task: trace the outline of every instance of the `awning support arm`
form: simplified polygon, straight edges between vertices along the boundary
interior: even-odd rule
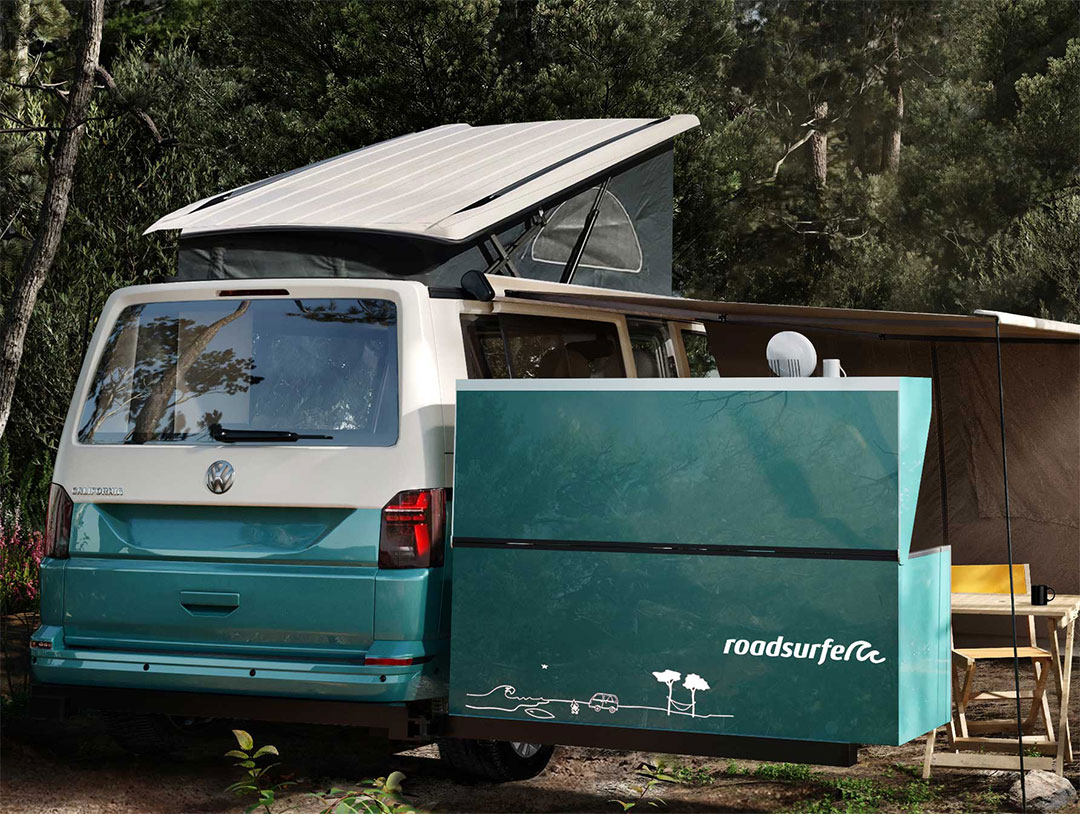
[[[564,268],[559,283],[571,283],[579,264],[599,213],[600,207],[611,177],[607,177],[600,185],[592,206],[587,215],[582,229]]]
[[[499,262],[506,270],[507,276],[520,277],[512,258],[495,234],[491,234],[489,237],[499,257]]]
[[[502,274],[504,268],[507,276],[520,277],[512,258],[517,249],[533,238],[548,222],[548,218],[543,210],[539,210],[534,214],[530,216],[527,227],[519,237],[508,247],[504,247],[496,234],[492,233],[487,237],[494,247],[497,257],[483,273],[487,274]]]

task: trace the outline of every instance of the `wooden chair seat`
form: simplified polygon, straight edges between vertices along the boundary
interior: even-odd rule
[[[1013,647],[977,647],[973,648],[962,648],[954,649],[953,653],[960,658],[970,661],[989,659],[1011,659],[1013,655]],[[1025,646],[1017,648],[1017,657],[1039,659],[1050,661],[1053,655],[1049,651],[1037,646]]]

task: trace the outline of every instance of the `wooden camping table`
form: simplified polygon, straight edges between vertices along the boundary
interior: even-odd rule
[[[1047,746],[1056,745],[1056,753],[1053,759],[1053,770],[1059,775],[1063,774],[1064,762],[1073,760],[1073,754],[1068,717],[1068,710],[1076,624],[1080,613],[1080,595],[1058,595],[1047,605],[1032,605],[1028,595],[1015,597],[1015,612],[1018,617],[1040,617],[1045,619],[1053,662],[1053,672],[1060,702],[1055,742],[1043,742]],[[951,593],[951,609],[953,614],[1007,616],[1011,614],[1010,598],[1008,594]],[[963,757],[975,760],[983,759],[994,765],[987,768],[1008,768],[1001,763],[1008,756],[971,754]],[[1004,647],[1002,655],[1011,656],[1012,647]],[[1064,651],[1059,641],[1059,631],[1064,633]],[[1018,763],[1018,758],[1014,756],[1010,759]],[[977,764],[965,761],[968,766]],[[935,760],[935,765],[944,765]]]

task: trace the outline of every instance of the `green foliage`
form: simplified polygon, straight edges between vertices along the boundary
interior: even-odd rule
[[[839,777],[802,764],[778,764],[764,763],[753,766],[742,766],[731,760],[724,771],[727,776],[752,779],[766,783],[782,784],[822,794],[797,804],[792,810],[798,814],[869,814],[886,806],[893,806],[912,813],[921,811],[923,805],[934,800],[935,792],[927,781],[922,780],[918,769],[897,764],[885,770],[882,775],[890,779],[894,777],[897,769],[909,778],[902,784],[881,781],[872,777]]]
[[[683,782],[670,773],[670,769],[661,763],[656,765],[642,763],[634,773],[635,777],[642,778],[644,782],[640,782],[628,789],[637,796],[627,802],[619,799],[613,799],[609,801],[618,805],[624,813],[637,807],[643,802],[650,807],[657,808],[666,806],[665,801],[659,797],[648,800],[644,799],[658,787],[667,784],[674,784]]]
[[[822,0],[644,0],[630,4],[613,0],[404,0],[397,2],[290,0],[116,0],[108,3],[103,58],[122,95],[96,90],[61,248],[30,325],[11,419],[0,445],[0,488],[5,506],[40,525],[56,446],[83,355],[104,300],[118,286],[167,280],[175,264],[175,235],[141,232],[164,213],[209,194],[406,132],[457,120],[478,124],[562,117],[697,114],[703,127],[676,141],[675,285],[687,295],[738,300],[959,312],[985,307],[1080,321],[1080,17],[1072,0],[860,0],[839,4]],[[35,233],[41,190],[75,47],[70,11],[61,0],[6,0],[0,75],[0,114],[36,130],[0,134],[0,291],[10,292]],[[899,168],[886,168],[884,138],[898,121],[897,82],[904,101]],[[814,130],[825,136],[826,184],[816,184],[808,138]],[[147,112],[164,138],[160,143],[132,110]]]
[[[421,810],[407,803],[402,796],[402,784],[406,776],[398,770],[387,776],[364,781],[358,789],[346,790],[335,788],[327,792],[313,795],[326,805],[320,814],[422,814]]]
[[[252,736],[244,730],[233,730],[233,734],[240,748],[226,752],[225,757],[237,759],[233,765],[242,769],[243,778],[224,789],[250,801],[244,811],[251,812],[261,808],[266,814],[274,814],[274,807],[278,801],[278,796],[281,791],[296,784],[288,779],[273,784],[267,776],[271,769],[277,767],[279,763],[259,763],[263,758],[280,755],[273,745],[265,745],[256,749]]]
[[[673,766],[667,771],[680,783],[697,786],[704,785],[708,785],[714,782],[716,778],[715,774],[711,771],[703,767],[679,766]]]

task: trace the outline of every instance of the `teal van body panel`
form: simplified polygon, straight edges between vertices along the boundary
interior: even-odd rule
[[[48,626],[59,626],[63,624],[63,614],[65,575],[66,561],[46,557],[42,562],[40,568],[40,590],[39,603],[41,624]]]
[[[882,613],[867,613],[867,608],[896,604],[897,572],[889,563],[764,558],[463,548],[455,551],[457,577],[452,649],[451,710],[453,714],[750,736],[867,743],[890,743],[897,727],[897,631],[894,621]],[[848,660],[818,662],[822,642],[847,646],[867,641],[886,663],[858,661],[854,650]],[[618,709],[593,710],[589,702],[597,693],[615,696]],[[800,654],[815,646],[814,658],[782,658],[784,643],[799,644]],[[668,686],[658,678],[668,671],[678,672],[668,713]],[[709,686],[692,693],[684,684],[695,673]],[[480,593],[485,602],[467,602]]]
[[[951,663],[950,627],[951,621],[950,578],[951,552],[947,547],[919,553],[906,560],[899,569],[900,589],[898,614],[900,695],[899,702],[899,742],[906,742],[931,730],[949,718],[951,709],[951,683],[941,677],[950,675]]]
[[[819,379],[798,389],[763,381],[761,389],[724,390],[724,380],[672,385],[659,381],[608,383],[459,382],[453,541],[454,581],[450,710],[452,715],[819,741],[898,744],[948,721],[948,551],[907,555],[932,405],[927,381],[903,379],[833,382]]]
[[[898,443],[898,508],[899,530],[897,540],[901,562],[909,556],[910,549],[931,416],[932,392],[932,380],[924,378],[905,378],[900,380],[898,395],[897,425],[896,432]]]
[[[380,510],[182,506],[83,503],[76,506],[73,519],[71,553],[65,572],[64,626],[66,643],[80,647],[109,648],[322,658],[361,657],[372,641]]]
[[[439,630],[444,586],[441,571],[434,574],[427,569],[380,570],[376,579],[375,594],[374,638],[383,641],[416,639],[425,631],[434,632]]]
[[[360,664],[311,662],[299,659],[280,659],[209,658],[179,654],[146,653],[61,648],[35,653],[34,678],[39,682],[83,686],[122,687],[143,690],[181,691],[295,697],[392,703],[438,697],[433,663],[408,667],[380,666],[376,667]],[[39,629],[34,640],[42,640],[45,630]]]
[[[128,560],[73,556],[66,569],[65,638],[69,644],[87,647],[222,653],[243,653],[266,656],[361,657],[372,642],[375,568],[272,564]],[[192,598],[192,593],[215,594],[222,605]]]
[[[464,390],[459,393],[456,438],[467,454],[456,453],[454,536],[639,542],[692,543],[890,550],[898,549],[896,391],[861,392],[858,399],[841,392],[559,391]]]
[[[343,509],[186,506],[81,503],[74,508],[69,560],[46,559],[43,565],[42,627],[34,636],[52,647],[39,650],[33,669],[36,680],[49,683],[398,702],[446,696],[447,642],[437,638],[444,580],[441,568],[381,571],[377,568],[381,509]],[[416,666],[364,665],[367,657],[420,659]]]
[[[381,514],[379,509],[347,509],[219,506],[185,506],[146,504],[107,504],[83,503],[75,505],[70,548],[72,557],[84,556],[160,559],[263,561],[306,563],[334,563],[374,566],[377,562]]]

